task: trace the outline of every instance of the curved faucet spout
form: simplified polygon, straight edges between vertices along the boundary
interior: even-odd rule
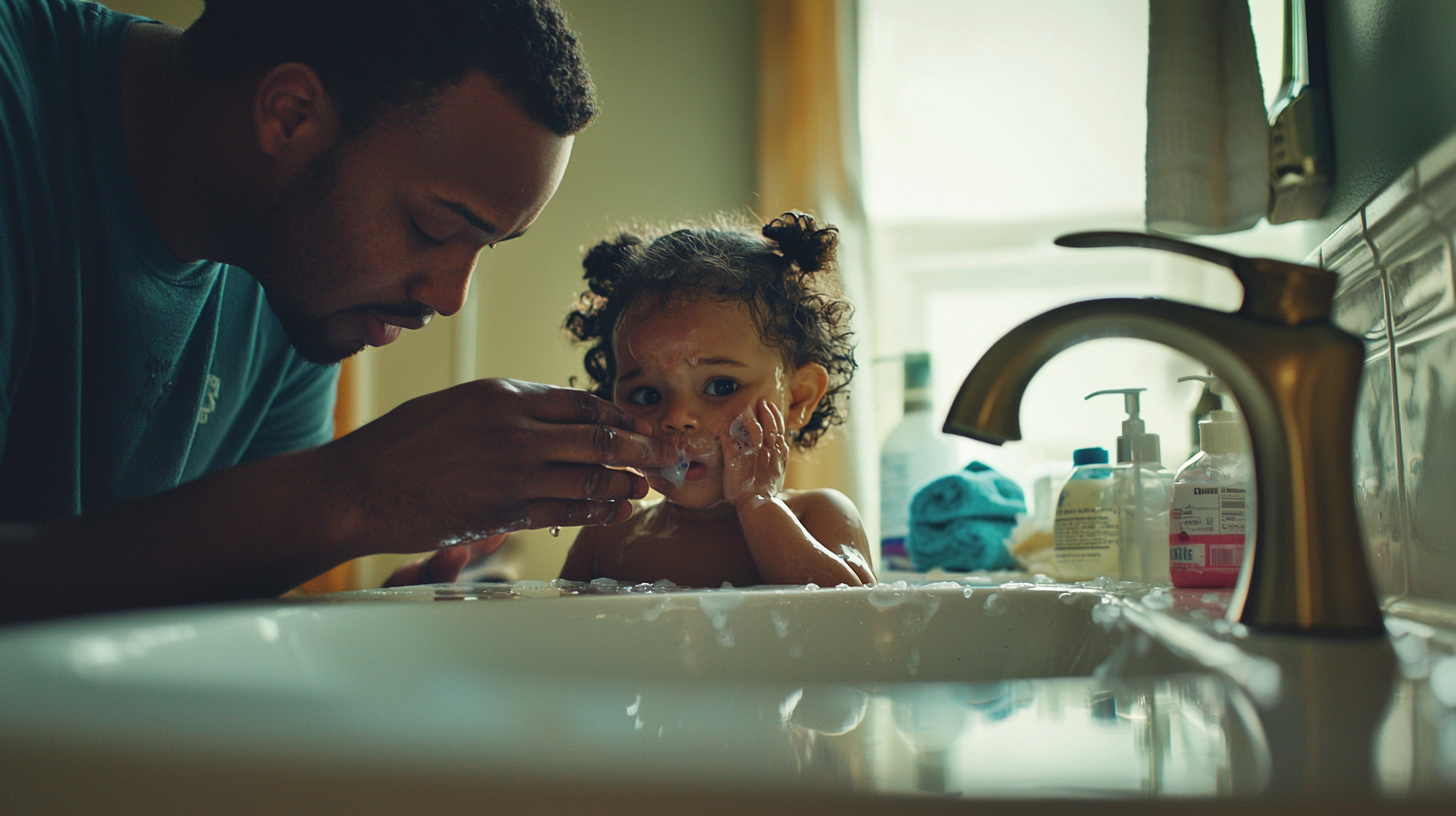
[[[994,444],[1020,439],[1019,407],[1028,382],[1055,354],[1087,340],[1114,337],[1137,338],[1161,343],[1201,360],[1226,383],[1246,415],[1255,459],[1257,522],[1255,542],[1229,609],[1229,619],[1268,629],[1329,634],[1384,635],[1383,617],[1376,601],[1355,508],[1351,457],[1355,409],[1364,355],[1360,341],[1322,320],[1295,327],[1163,300],[1107,299],[1071,304],[1037,316],[1009,332],[984,355],[962,385],[943,430]]]

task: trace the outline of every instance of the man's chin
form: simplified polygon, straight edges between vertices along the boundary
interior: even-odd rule
[[[367,345],[364,341],[355,339],[332,339],[315,325],[305,329],[296,325],[291,326],[288,321],[281,321],[286,337],[299,355],[309,362],[321,365],[333,365],[362,351]]]

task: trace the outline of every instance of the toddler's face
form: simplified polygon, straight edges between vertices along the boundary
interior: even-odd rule
[[[803,410],[793,401],[798,372],[787,370],[780,351],[763,344],[746,305],[735,301],[673,299],[661,307],[650,297],[630,307],[615,337],[615,356],[618,374],[613,399],[620,408],[651,423],[655,436],[685,449],[690,461],[684,484],[678,488],[651,470],[647,474],[650,485],[676,504],[695,508],[708,507],[723,500],[722,455],[718,440],[720,431],[761,398],[778,405],[790,430],[802,427],[814,406]]]

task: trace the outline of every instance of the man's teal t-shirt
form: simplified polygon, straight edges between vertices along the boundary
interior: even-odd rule
[[[337,368],[310,364],[293,351],[256,281],[241,269],[211,262],[181,263],[172,256],[146,218],[130,174],[119,109],[122,44],[127,27],[137,19],[75,0],[5,0],[0,3],[0,522],[32,522],[92,512],[168,489],[216,470],[329,441]]]

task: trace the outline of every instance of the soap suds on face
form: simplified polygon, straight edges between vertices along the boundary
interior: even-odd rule
[[[686,474],[690,466],[690,461],[687,451],[680,448],[678,452],[678,459],[674,464],[658,468],[659,475],[675,487],[681,488],[685,482]]]
[[[753,448],[751,436],[746,428],[741,415],[733,419],[729,427],[729,434],[738,446],[741,452],[745,452]]]

